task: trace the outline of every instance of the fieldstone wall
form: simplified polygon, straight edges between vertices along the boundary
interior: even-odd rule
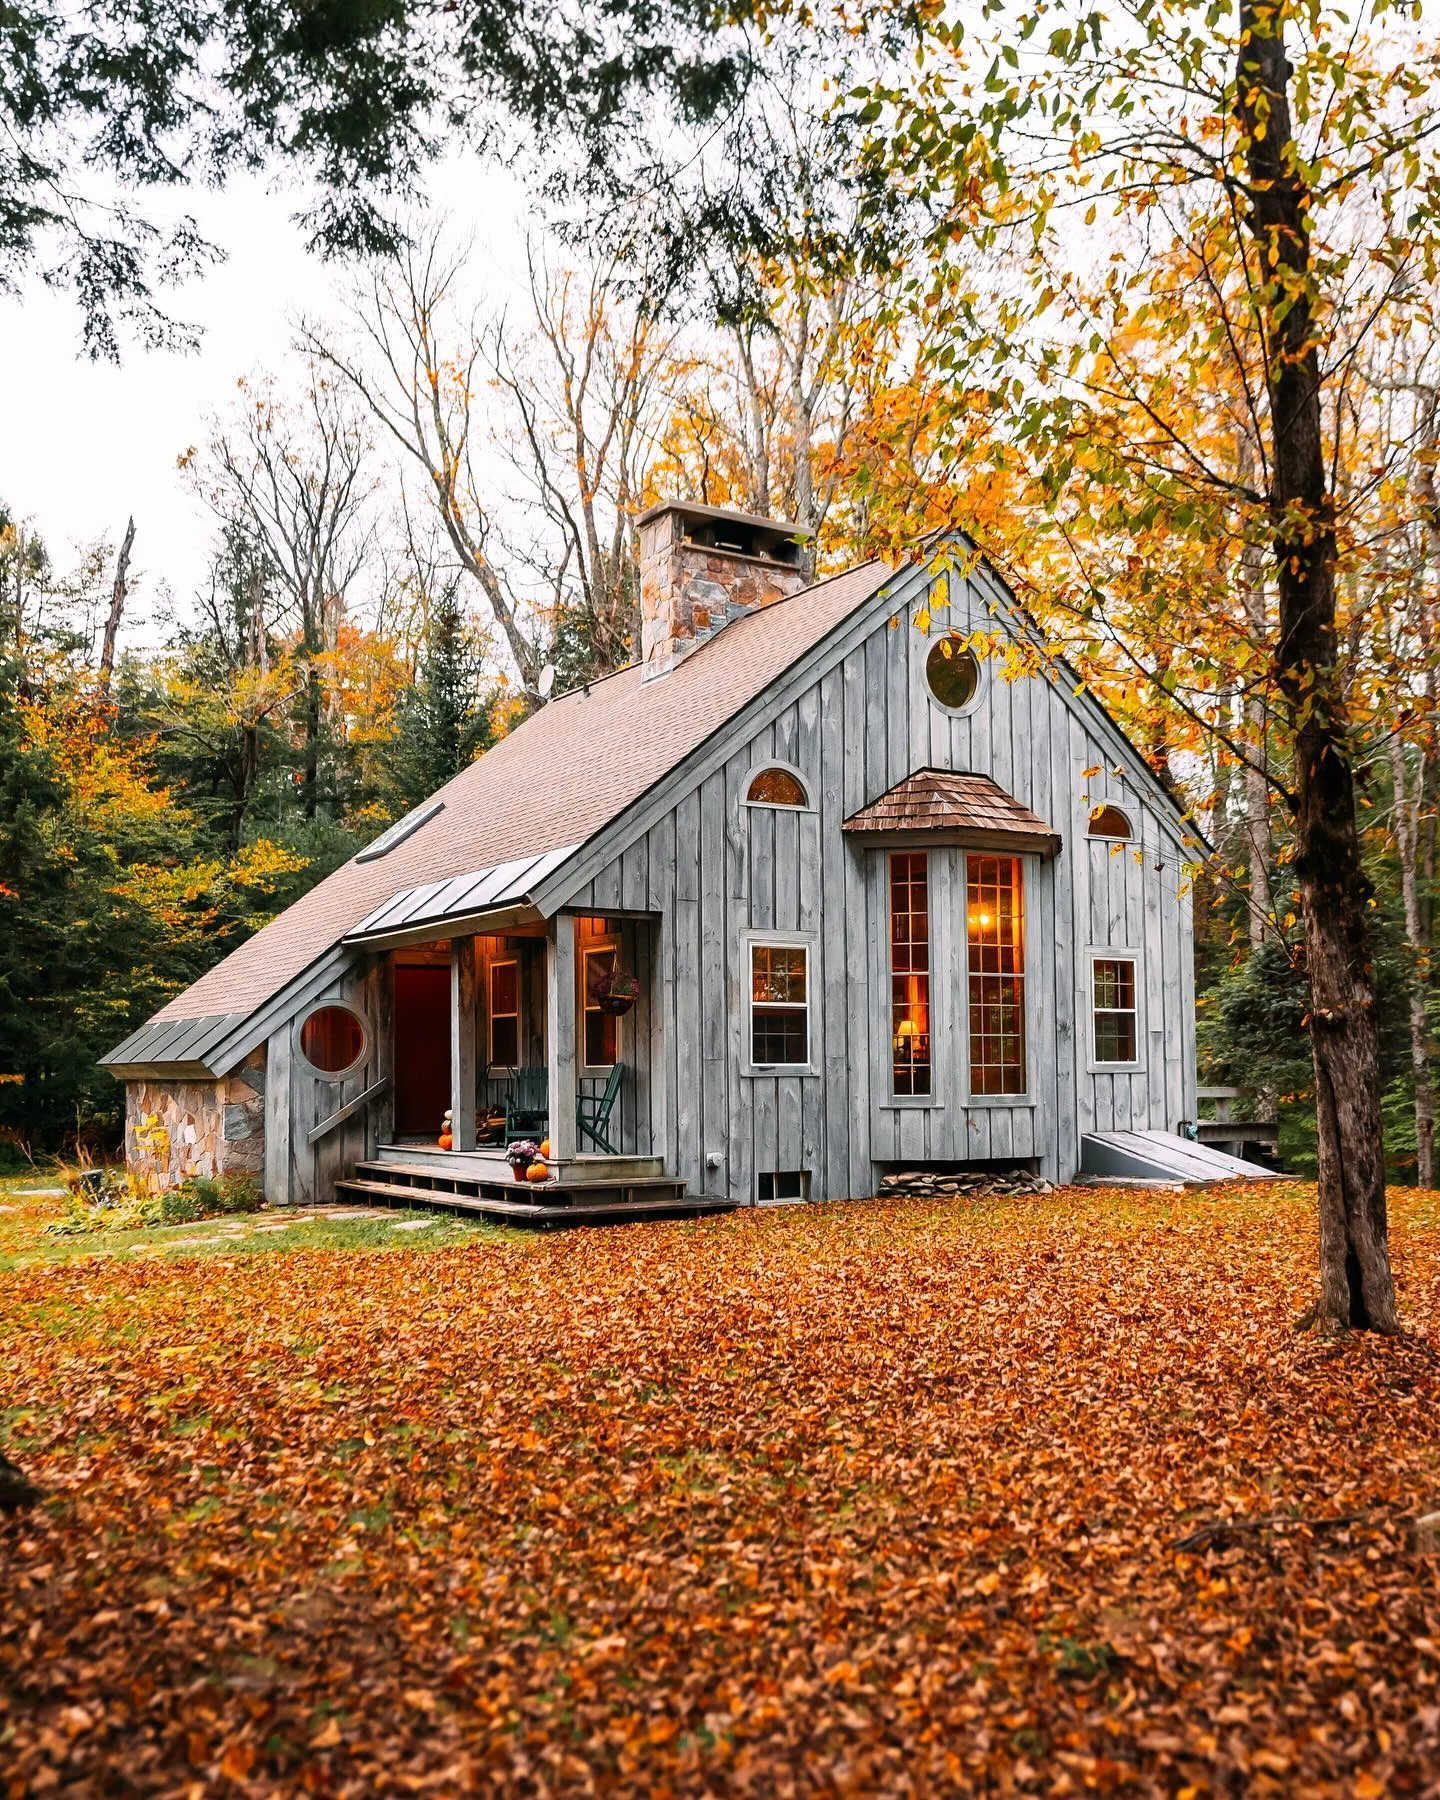
[[[807,586],[808,578],[801,568],[688,542],[683,513],[666,511],[645,522],[639,532],[641,640],[641,659],[645,675],[661,674],[738,612],[764,607]]]
[[[172,1188],[188,1177],[251,1176],[258,1180],[263,1173],[265,1138],[265,1051],[263,1046],[250,1054],[241,1068],[222,1080],[169,1081],[159,1076],[133,1080],[126,1083],[126,1162],[131,1173],[152,1193]]]

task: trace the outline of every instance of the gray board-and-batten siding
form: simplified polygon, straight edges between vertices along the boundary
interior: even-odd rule
[[[1101,1129],[1173,1129],[1194,1114],[1195,1062],[1190,902],[1184,866],[1192,856],[1173,804],[1102,709],[1063,680],[1032,674],[1009,681],[989,662],[974,707],[956,715],[933,704],[923,673],[929,642],[913,621],[921,602],[911,595],[870,606],[788,675],[743,716],[730,739],[678,773],[674,792],[656,796],[628,842],[562,899],[580,912],[647,911],[659,915],[668,1111],[665,1164],[697,1190],[751,1200],[764,1171],[809,1171],[813,1198],[873,1193],[876,1167],[910,1162],[1033,1159],[1051,1179],[1067,1179],[1079,1168],[1081,1135]],[[922,766],[984,773],[1046,820],[1063,840],[1056,860],[1025,856],[1028,1093],[1023,1102],[968,1101],[963,852],[931,851],[933,1089],[930,1105],[891,1099],[886,856],[844,835],[843,821]],[[750,1073],[748,1068],[748,940],[758,932],[811,945],[812,1073]],[[1108,948],[1136,956],[1140,1055],[1133,1070],[1095,1069],[1089,1051],[1091,954]],[[949,574],[950,609],[930,605],[932,634],[951,626],[1002,631],[1014,604],[984,568]],[[774,760],[801,771],[813,805],[805,812],[746,806],[744,796],[754,769]],[[1091,808],[1108,800],[1125,809],[1137,835],[1121,847],[1086,836]]]

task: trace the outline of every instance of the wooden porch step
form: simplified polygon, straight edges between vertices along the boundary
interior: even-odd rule
[[[469,1194],[359,1177],[336,1182],[336,1194],[363,1203],[456,1210],[506,1219],[515,1223],[594,1223],[651,1217],[676,1217],[731,1210],[730,1202],[688,1195],[683,1181],[653,1182],[638,1185],[651,1190],[665,1186],[670,1192],[634,1195],[629,1184],[608,1190],[595,1183],[585,1183],[584,1197],[568,1203],[516,1199],[498,1191],[499,1184],[480,1183],[490,1192]],[[532,1191],[538,1196],[545,1191],[537,1183]]]
[[[426,1186],[445,1193],[452,1188],[468,1190],[509,1190],[508,1198],[515,1198],[528,1192],[539,1195],[560,1191],[582,1193],[586,1190],[684,1190],[685,1183],[672,1177],[648,1174],[632,1176],[623,1173],[603,1178],[588,1174],[581,1180],[551,1180],[545,1183],[518,1183],[509,1175],[492,1175],[457,1169],[439,1169],[427,1164],[407,1164],[387,1160],[362,1162],[356,1166],[357,1176],[384,1183],[399,1177],[421,1192]]]
[[[393,1167],[422,1168],[444,1175],[475,1175],[492,1180],[511,1181],[510,1173],[500,1146],[482,1146],[471,1152],[443,1151],[430,1144],[380,1144],[370,1162]],[[567,1160],[548,1158],[552,1172],[563,1182],[601,1181],[608,1185],[664,1175],[663,1160],[652,1156],[608,1156],[581,1154]]]

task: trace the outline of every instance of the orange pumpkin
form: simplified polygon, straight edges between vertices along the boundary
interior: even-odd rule
[[[438,1139],[438,1147],[443,1150],[447,1151],[453,1148],[453,1135],[449,1132],[442,1132]]]
[[[541,1159],[545,1160],[549,1158],[551,1154],[551,1143],[548,1137],[541,1142],[539,1149]]]
[[[526,1170],[526,1179],[530,1182],[542,1182],[548,1179],[548,1166],[544,1161],[536,1161],[531,1163]]]

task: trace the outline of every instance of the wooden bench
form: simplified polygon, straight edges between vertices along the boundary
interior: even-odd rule
[[[1278,1150],[1279,1126],[1277,1121],[1237,1120],[1231,1117],[1232,1104],[1241,1097],[1239,1088],[1218,1086],[1197,1088],[1197,1103],[1214,1105],[1214,1118],[1199,1119],[1191,1123],[1193,1138],[1198,1142],[1230,1149],[1233,1154],[1243,1155],[1246,1146],[1257,1147],[1273,1157]]]

